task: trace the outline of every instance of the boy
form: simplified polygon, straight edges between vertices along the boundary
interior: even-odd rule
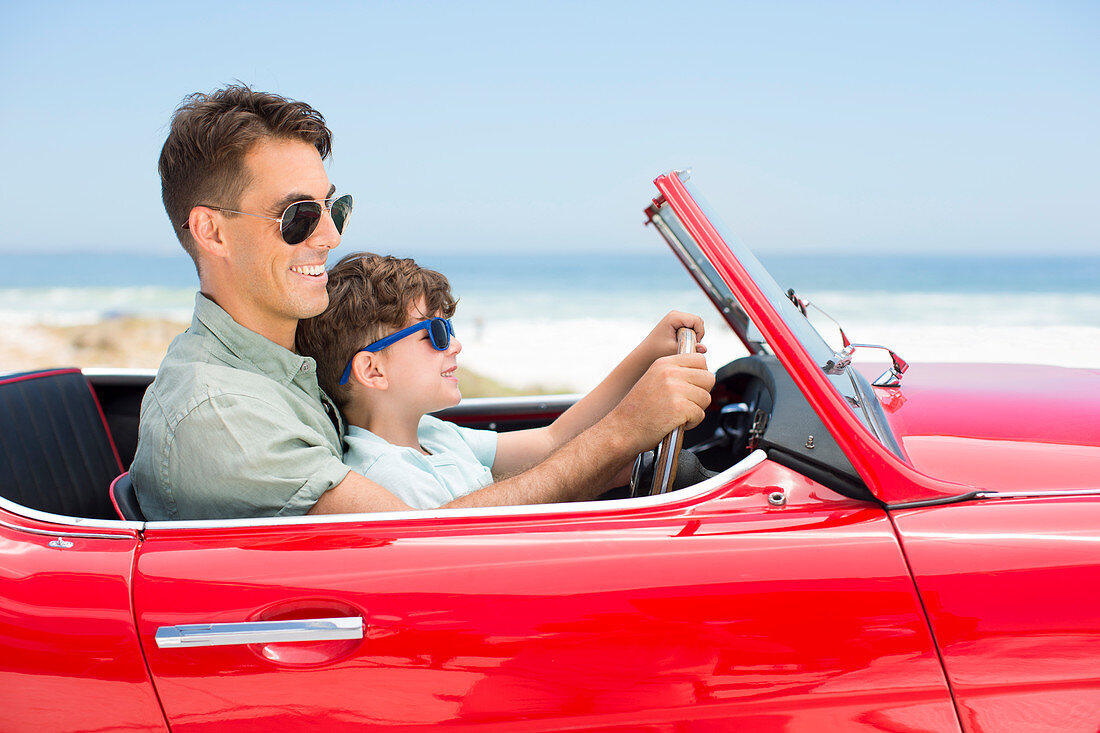
[[[438,507],[540,463],[615,407],[656,358],[676,352],[676,329],[690,326],[701,340],[704,328],[700,317],[673,312],[597,387],[547,427],[502,433],[464,428],[426,414],[457,404],[462,399],[455,373],[461,346],[449,321],[457,306],[444,275],[418,266],[411,260],[358,252],[342,259],[328,274],[329,307],[320,315],[298,323],[297,350],[316,359],[319,384],[334,400],[348,420],[344,463],[389,491],[411,507],[424,509]],[[616,481],[623,484],[626,465]]]

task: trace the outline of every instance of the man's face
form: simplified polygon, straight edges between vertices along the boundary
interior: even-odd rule
[[[339,244],[341,238],[327,212],[313,234],[299,245],[288,245],[283,241],[278,223],[250,216],[224,215],[227,258],[234,287],[228,311],[237,321],[272,340],[282,341],[288,327],[291,337],[298,320],[320,314],[328,304],[325,264],[328,252]],[[301,141],[265,140],[256,144],[245,156],[245,168],[250,179],[236,208],[241,211],[279,218],[288,205],[297,201],[327,199],[333,190],[319,154],[314,147]]]

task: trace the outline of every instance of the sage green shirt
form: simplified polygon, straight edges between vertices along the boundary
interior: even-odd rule
[[[223,309],[199,292],[190,329],[174,339],[141,405],[138,448],[130,472],[143,513],[150,520],[210,519],[301,515],[307,513],[324,492],[342,481],[350,469],[341,462],[344,425],[336,407],[318,386],[315,360],[295,354],[235,322]]]

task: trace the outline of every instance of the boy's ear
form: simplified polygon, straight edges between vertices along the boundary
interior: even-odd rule
[[[385,368],[378,354],[366,351],[360,351],[353,357],[351,378],[357,381],[364,386],[373,389],[384,390],[388,388],[388,381],[385,374]]]
[[[215,215],[214,210],[204,206],[196,206],[191,209],[188,219],[188,228],[198,248],[209,255],[216,257],[223,257],[226,252],[226,245],[223,237],[224,233],[220,226],[220,221]]]

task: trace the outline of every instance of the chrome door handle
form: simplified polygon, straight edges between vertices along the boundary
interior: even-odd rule
[[[154,635],[158,648],[173,648],[207,646],[256,644],[286,642],[306,642],[349,639],[361,639],[363,635],[363,619],[359,617],[340,617],[333,618],[275,621],[205,624],[193,624],[159,627]]]

